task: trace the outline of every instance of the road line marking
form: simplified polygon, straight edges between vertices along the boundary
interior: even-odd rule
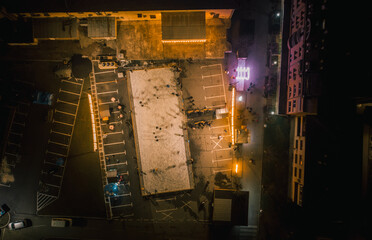
[[[219,87],[224,86],[221,84],[217,85],[215,85],[203,86],[203,88],[204,90],[208,88]]]
[[[62,178],[63,176],[55,174],[51,174],[51,175],[57,177]],[[43,171],[40,172],[46,175],[50,175],[50,174],[50,173]],[[46,163],[48,163],[47,161]]]
[[[117,79],[113,80],[115,81],[110,81],[100,82],[96,82],[96,85],[104,84],[109,83],[117,83]]]
[[[75,117],[77,115],[70,113],[58,110],[55,110],[55,112],[59,112],[65,114],[70,115]]]
[[[65,101],[58,99],[57,102],[60,102],[73,105],[78,106],[78,104],[70,102]]]
[[[51,132],[57,133],[63,135],[70,137],[72,136],[69,134],[59,132],[51,130]]]
[[[122,151],[124,152],[115,153],[105,154],[105,156],[109,156],[118,155],[123,155],[121,154],[126,155],[126,151]]]
[[[128,206],[133,207],[133,203],[129,203],[131,204],[125,204],[121,205],[111,206],[111,208],[125,207],[130,207]]]
[[[223,89],[224,95],[225,103],[227,103],[226,95],[225,84],[224,77],[223,79],[222,72],[222,66],[220,63],[221,76],[221,80],[223,85]]]
[[[98,93],[97,91],[97,95],[102,95],[106,94],[117,93],[118,95],[118,89],[113,91],[102,92]]]
[[[80,96],[80,94],[78,93],[76,93],[64,90],[60,89],[60,92],[63,92],[75,95]]]
[[[110,198],[121,197],[131,196],[131,193],[127,193],[129,194],[124,194],[112,196],[110,196]]]
[[[218,98],[226,96],[224,95],[217,95],[219,96],[215,96],[207,97],[205,95],[205,100],[213,98]]]
[[[46,163],[52,165],[53,165],[60,167],[64,167],[51,162],[47,162],[45,158],[44,160],[44,165]]]
[[[174,198],[160,199],[156,199],[156,201],[167,201],[176,200],[176,197],[172,197]]]
[[[71,126],[75,126],[72,124],[67,123],[54,120],[53,121],[53,122],[66,125]]]
[[[224,161],[228,161],[229,159],[231,162],[232,158],[225,158],[227,159],[222,159],[212,160],[212,163]]]
[[[218,172],[227,172],[232,170],[230,169],[223,169],[219,170],[213,170],[213,172],[214,174]]]
[[[48,143],[51,143],[59,145],[68,147],[70,145],[66,144],[60,143],[49,140],[48,139]]]
[[[67,157],[66,155],[58,153],[52,152],[47,150],[46,152],[49,153],[60,156]]]
[[[125,162],[112,164],[108,164],[106,165],[107,167],[112,166],[124,165],[128,165],[128,163],[126,160]],[[125,174],[124,172],[123,174]]]
[[[94,75],[102,74],[109,73],[115,73],[115,70],[111,71],[107,71],[94,73]]]
[[[110,101],[111,102],[102,102],[98,104],[100,105],[102,105],[114,103]]]
[[[81,86],[83,84],[76,82],[69,81],[67,80],[63,80],[63,79],[60,81],[69,83],[79,85]]]
[[[219,143],[224,139],[221,137],[218,142],[216,142],[213,140],[211,141],[215,143],[215,146],[212,148],[215,149],[218,145],[221,149],[222,147]]]
[[[124,144],[125,146],[125,140],[121,141],[123,142],[108,143],[105,144],[105,143],[102,145],[107,146],[113,145]]]
[[[210,77],[220,76],[223,74],[215,74],[211,75],[202,75],[202,79]]]

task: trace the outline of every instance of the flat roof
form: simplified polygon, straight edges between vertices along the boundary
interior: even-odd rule
[[[59,39],[78,39],[78,26],[77,19],[71,18],[33,18],[33,29],[34,33],[33,33],[35,38],[44,39],[54,38]]]
[[[191,170],[186,162],[189,155],[189,147],[186,139],[187,131],[184,131],[182,126],[186,121],[186,117],[182,109],[182,101],[180,94],[177,90],[175,79],[175,74],[170,67],[127,72],[129,76],[128,86],[130,95],[136,148],[140,175],[142,195],[149,195],[159,193],[172,192],[191,189],[193,188]]]

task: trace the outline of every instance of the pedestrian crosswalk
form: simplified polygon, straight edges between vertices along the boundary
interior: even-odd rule
[[[80,101],[84,80],[82,79],[73,78],[68,80],[61,80],[61,87],[55,105],[52,121],[52,125],[48,141],[46,152],[39,182],[39,187],[37,195],[37,211],[39,211],[50,204],[59,197],[63,179],[67,158],[68,156],[75,123]]]

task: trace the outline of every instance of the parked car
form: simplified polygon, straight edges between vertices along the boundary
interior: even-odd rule
[[[33,103],[37,104],[48,105],[52,105],[54,97],[54,94],[46,92],[39,91],[35,91],[34,96],[34,98]]]
[[[8,229],[11,230],[17,230],[32,226],[32,223],[30,219],[23,219],[25,220],[21,220],[9,223],[8,225]]]
[[[54,227],[68,227],[72,226],[72,219],[66,218],[53,218],[51,222],[51,226]]]

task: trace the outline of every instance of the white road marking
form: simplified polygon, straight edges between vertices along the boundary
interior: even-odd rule
[[[218,85],[212,85],[204,86],[203,84],[203,88],[204,90],[208,88],[220,87],[224,85],[220,84]]]
[[[73,105],[78,106],[78,104],[66,101],[65,101],[58,99],[57,102],[60,102]]]
[[[111,71],[107,71],[94,73],[94,75],[102,74],[109,73],[115,73],[115,70]]]
[[[219,95],[215,96],[207,97],[205,95],[205,100],[213,98],[218,98],[226,96],[224,95]]]
[[[77,93],[64,90],[60,89],[60,92],[63,92],[75,95],[80,96],[80,93]]]
[[[97,91],[97,95],[102,95],[106,94],[117,93],[118,95],[118,89],[113,91],[102,92],[98,93]]]

